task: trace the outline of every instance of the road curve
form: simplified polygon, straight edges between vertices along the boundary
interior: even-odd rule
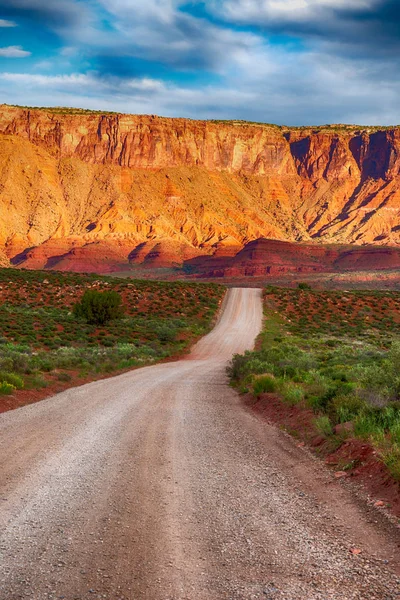
[[[235,391],[227,386],[225,366],[232,354],[251,348],[262,322],[261,292],[256,289],[231,289],[221,317],[214,330],[200,341],[186,359],[145,368],[67,391],[39,403],[0,415],[0,544],[1,558],[0,599],[38,599],[84,600],[98,598],[113,600],[223,600],[277,599],[293,600],[400,599],[397,532],[363,507],[320,464],[283,433],[244,410]],[[363,550],[358,556],[348,552],[353,546]]]

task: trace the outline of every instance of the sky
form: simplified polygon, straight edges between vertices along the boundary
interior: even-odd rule
[[[334,123],[389,125],[400,123],[400,0],[42,0],[0,0],[0,103],[36,106],[67,106],[120,112],[206,119],[237,119],[289,125],[312,125]]]

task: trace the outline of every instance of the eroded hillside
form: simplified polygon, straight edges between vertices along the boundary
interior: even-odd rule
[[[283,240],[328,243],[396,245],[400,243],[400,129],[374,130],[351,128],[288,129],[274,126],[235,122],[211,122],[63,110],[27,109],[2,105],[0,111],[0,245],[12,263],[38,268],[51,267],[69,269],[78,263],[83,270],[114,270],[130,262],[161,266],[179,263],[201,254],[234,255],[249,241],[264,237]]]

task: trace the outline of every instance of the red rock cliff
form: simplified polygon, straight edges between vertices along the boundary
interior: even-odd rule
[[[220,123],[144,116],[106,115],[82,111],[26,109],[0,105],[0,244],[10,258],[36,260],[37,267],[56,256],[97,254],[107,261],[107,248],[113,248],[108,260],[146,260],[147,255],[153,260],[165,247],[170,262],[178,262],[202,252],[232,253],[251,240],[262,237],[293,241],[310,241],[323,243],[400,244],[400,129],[385,130],[346,128],[291,129],[264,125],[229,122]]]

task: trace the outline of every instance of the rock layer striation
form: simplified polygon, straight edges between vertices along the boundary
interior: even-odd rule
[[[28,109],[2,105],[0,114],[0,256],[23,266],[107,271],[124,268],[129,262],[155,267],[182,263],[200,255],[232,256],[253,240],[261,238],[321,244],[400,245],[400,128],[375,129],[340,126],[320,128],[290,128],[240,122],[213,122],[101,113],[63,109]]]

